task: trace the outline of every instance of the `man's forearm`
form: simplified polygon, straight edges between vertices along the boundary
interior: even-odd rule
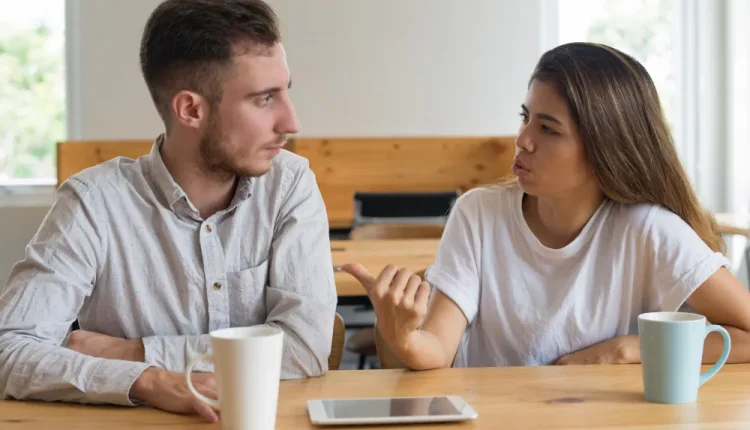
[[[142,339],[123,339],[102,334],[83,330],[78,330],[71,333],[68,339],[67,347],[72,350],[89,356],[110,359],[114,359],[141,362],[145,362],[145,348]]]
[[[142,339],[142,343],[144,347],[144,361],[149,364],[168,370],[176,372],[184,372],[193,359],[210,351],[210,334],[202,334],[200,335],[180,335],[150,336]],[[199,372],[209,372],[213,371],[213,364],[206,362],[201,362],[196,365],[195,370]]]
[[[103,358],[142,362],[171,371],[182,372],[193,358],[205,353],[209,350],[210,336],[206,335],[151,336],[141,339],[123,339],[97,333],[79,330],[70,334],[68,348],[86,355]],[[196,367],[196,371],[211,371],[211,363],[201,363]]]
[[[111,360],[87,356],[63,347],[43,343],[11,334],[0,336],[0,398],[29,399],[49,401],[65,401],[85,403],[104,403],[124,405],[133,405],[128,396],[132,384],[149,365],[142,363],[136,363],[131,361]]]
[[[280,322],[267,322],[268,325],[280,328],[284,331],[284,340],[281,369],[281,379],[294,379],[314,377],[322,376],[327,370],[327,359],[331,349],[331,337],[323,335],[317,338],[311,338],[310,336],[302,337],[294,330],[284,323]]]

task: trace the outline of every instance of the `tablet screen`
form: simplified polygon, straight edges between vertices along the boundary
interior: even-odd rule
[[[460,412],[447,397],[425,397],[423,398],[394,398],[372,399],[328,400],[322,401],[327,415],[333,419],[345,419],[391,417],[432,416],[460,415]]]

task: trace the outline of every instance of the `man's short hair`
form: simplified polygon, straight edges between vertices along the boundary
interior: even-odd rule
[[[281,39],[277,16],[267,4],[260,0],[166,0],[153,11],[145,26],[140,47],[140,62],[143,75],[158,112],[169,129],[172,96],[182,90],[194,91],[205,97],[213,105],[218,104],[222,96],[221,88],[222,74],[232,62],[232,57],[245,50],[256,50],[261,53],[277,44]]]

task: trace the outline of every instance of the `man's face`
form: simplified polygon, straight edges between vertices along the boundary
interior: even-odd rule
[[[278,154],[286,142],[286,135],[298,133],[299,123],[288,92],[291,85],[290,73],[287,65],[285,51],[280,43],[259,53],[255,50],[234,57],[229,71],[224,75],[221,85],[223,94],[220,102],[211,108],[200,141],[200,151],[207,168],[214,172],[253,177],[261,176],[269,171],[272,159]]]

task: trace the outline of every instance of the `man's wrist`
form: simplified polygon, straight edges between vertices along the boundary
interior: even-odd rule
[[[144,362],[145,360],[145,345],[141,339],[130,340],[130,346],[128,350],[129,352],[129,361]]]
[[[158,379],[163,371],[163,369],[154,367],[150,367],[143,372],[141,374],[132,385],[130,389],[129,396],[132,400],[143,402],[147,402],[150,395],[154,390]]]

